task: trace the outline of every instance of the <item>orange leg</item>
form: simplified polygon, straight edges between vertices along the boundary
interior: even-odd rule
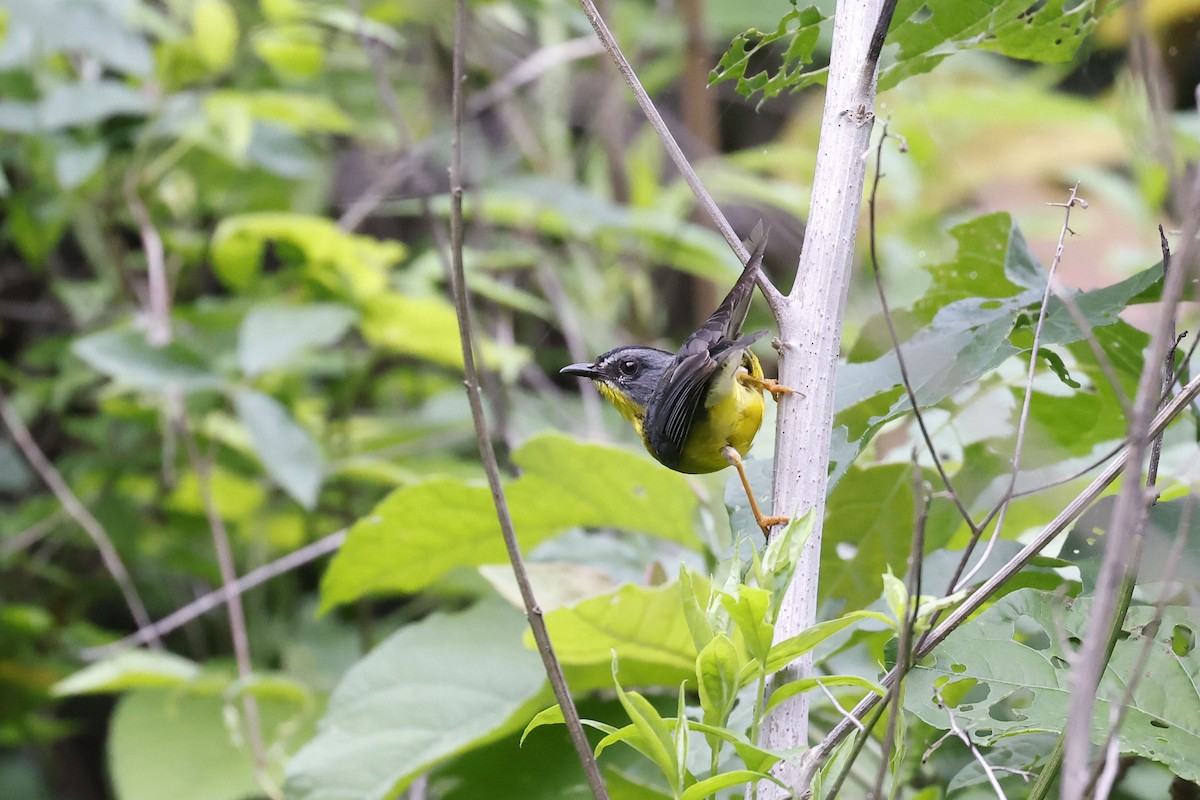
[[[751,510],[765,537],[769,539],[771,527],[788,522],[790,518],[781,516],[764,516],[761,512],[755,499],[747,476],[745,472],[741,455],[732,447],[727,445],[722,450],[723,455],[736,469],[747,496]]]
[[[784,386],[773,379],[758,379],[748,375],[741,375],[742,382],[749,384],[770,392],[773,398],[777,403],[781,395],[790,394],[795,394],[803,396],[803,392]]]

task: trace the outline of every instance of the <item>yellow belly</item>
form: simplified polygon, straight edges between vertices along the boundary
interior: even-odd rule
[[[745,378],[762,379],[762,371],[757,358],[748,351],[742,365],[747,371],[739,370],[735,379],[728,384],[731,390],[710,398],[711,404],[702,418],[692,429],[676,471],[692,474],[715,472],[730,465],[722,453],[724,446],[732,446],[741,456],[747,453],[761,425],[765,405],[761,387],[745,382]]]

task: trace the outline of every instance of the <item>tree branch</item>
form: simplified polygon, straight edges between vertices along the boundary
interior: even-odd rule
[[[498,465],[482,404],[479,375],[475,362],[470,309],[463,263],[463,224],[462,147],[466,10],[466,0],[456,0],[453,58],[452,129],[450,175],[451,205],[451,267],[449,276],[457,314],[464,367],[465,383],[481,457],[505,544],[529,623],[550,682],[595,800],[608,800],[607,791],[593,755],[560,664],[556,657],[546,628],[542,611],[537,603],[527,573],[502,484]]]

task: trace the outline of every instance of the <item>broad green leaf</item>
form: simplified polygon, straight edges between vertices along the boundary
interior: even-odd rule
[[[852,468],[842,479],[829,499],[821,557],[821,597],[842,599],[850,608],[864,608],[879,596],[881,587],[879,576],[889,568],[903,570],[909,552],[914,515],[911,467],[906,464],[892,464],[864,468]]]
[[[143,116],[151,110],[149,95],[141,93],[121,82],[112,80],[59,85],[47,93],[37,108],[42,129],[51,130],[98,123],[115,116]]]
[[[80,3],[69,0],[5,0],[2,11],[7,18],[7,29],[0,56],[0,69],[7,71],[28,67],[31,63],[58,54],[78,54],[92,57],[102,65],[118,72],[145,78],[152,73],[154,60],[149,42],[123,18],[122,3]]]
[[[253,376],[271,368],[285,365],[305,348],[326,346],[340,339],[357,316],[353,310],[330,302],[295,306],[267,304],[254,306],[244,319],[239,331],[237,348],[239,364],[245,374]]]
[[[453,306],[440,297],[409,297],[393,291],[366,300],[363,304],[362,334],[369,342],[397,353],[416,356],[447,366],[462,369],[462,356],[456,313]],[[485,361],[494,361],[485,346],[483,354]]]
[[[60,187],[69,191],[78,187],[89,179],[102,165],[109,151],[103,143],[64,147],[56,152],[54,162],[55,177]]]
[[[1151,506],[1143,538],[1137,578],[1138,584],[1159,584],[1167,580],[1194,585],[1200,582],[1200,498],[1189,495],[1181,498],[1160,501]],[[1115,495],[1098,499],[1076,522],[1063,544],[1060,555],[1078,566],[1085,591],[1093,592],[1107,545],[1112,513],[1116,502]],[[1176,537],[1183,535],[1183,546],[1177,557],[1173,556]]]
[[[527,627],[523,616],[505,604],[494,601],[479,604],[457,615],[436,614],[399,630],[349,670],[329,701],[329,709],[318,725],[318,734],[287,764],[286,795],[293,800],[330,800],[348,797],[376,800],[393,797],[417,776],[450,757],[519,729],[533,709],[529,707],[542,693],[545,681],[539,657],[521,645],[521,632]]]
[[[1055,593],[1025,589],[1004,597],[983,614],[954,631],[926,662],[917,665],[909,675],[904,696],[906,707],[935,727],[947,729],[947,712],[936,704],[935,687],[952,704],[956,721],[980,744],[1027,732],[1061,730],[1066,720],[1069,694],[1069,653],[1062,651],[1063,643],[1081,638],[1090,615],[1090,600],[1065,600]],[[1122,699],[1147,644],[1149,656],[1135,686],[1119,735],[1120,752],[1158,761],[1186,780],[1200,779],[1200,694],[1195,689],[1200,676],[1200,652],[1194,647],[1194,633],[1200,630],[1200,614],[1194,608],[1167,606],[1159,624],[1151,626],[1156,610],[1149,606],[1133,606],[1129,612],[1097,695],[1092,733],[1094,743],[1103,740],[1111,724],[1112,702]],[[966,698],[951,699],[960,687],[970,689]]]
[[[545,434],[529,440],[512,455],[523,474],[506,484],[506,494],[519,540],[525,549],[562,532],[576,527],[606,527],[648,534],[693,546],[696,542],[691,520],[697,503],[684,478],[636,454],[611,448],[582,444],[559,435]],[[322,609],[376,593],[418,591],[456,567],[508,562],[490,493],[486,488],[451,479],[434,479],[394,491],[368,515],[352,526],[346,542],[327,570],[322,586]]]
[[[800,10],[796,0],[791,0],[793,8],[782,17],[774,31],[766,32],[753,28],[735,36],[709,77],[709,84],[715,84],[729,80],[736,80],[736,91],[742,96],[748,98],[761,91],[760,103],[779,95],[785,91],[794,91],[824,80],[825,69],[804,71],[811,64],[820,33],[820,26],[827,18],[815,5]],[[765,69],[753,75],[746,75],[751,61],[759,52],[785,40],[787,45],[780,55],[781,63],[773,75]]]
[[[128,329],[109,329],[76,340],[72,347],[73,352],[94,369],[107,375],[118,383],[141,390],[162,392],[173,390],[186,392],[221,388],[223,379],[207,367],[199,357],[181,345],[174,343],[161,347],[154,347],[148,344],[143,333]]]
[[[860,676],[852,675],[825,675],[820,677],[799,679],[779,686],[772,691],[764,709],[764,715],[783,702],[799,694],[807,692],[822,686],[852,686],[872,692],[882,697],[887,692],[881,685]]]
[[[215,229],[210,248],[210,256],[216,276],[229,288],[239,290],[250,288],[258,279],[267,244],[287,245],[287,252],[296,252],[298,261],[316,282],[356,303],[387,289],[389,271],[406,256],[403,244],[343,232],[333,221],[323,217],[281,212],[257,212],[225,218]]]
[[[235,58],[239,32],[237,17],[227,0],[199,0],[192,8],[192,41],[197,53],[208,68],[214,72],[221,72],[228,68]]]
[[[538,605],[546,614],[561,607],[568,606],[611,591],[616,587],[608,572],[582,564],[567,562],[533,562],[525,565],[525,570]],[[517,609],[524,610],[524,603],[510,564],[479,566],[479,572],[497,592],[503,598]]]
[[[887,88],[912,75],[926,72],[954,53],[970,49],[992,50],[1017,59],[1055,63],[1070,61],[1097,21],[1096,1],[1050,0],[1032,10],[1025,0],[900,0],[895,13],[887,41],[900,45],[896,61],[884,69],[880,77],[880,89]]]
[[[696,673],[699,697],[705,723],[716,726],[725,725],[737,699],[737,693],[740,688],[739,675],[741,668],[740,657],[736,646],[728,636],[721,634],[712,639],[696,658]]]
[[[567,666],[607,665],[616,653],[627,676],[638,670],[639,683],[645,683],[647,675],[656,678],[653,682],[659,685],[675,685],[680,680],[694,678],[697,653],[688,631],[679,601],[679,588],[674,582],[655,587],[625,585],[613,592],[586,600],[571,607],[561,608],[546,614],[545,623],[559,660]],[[533,647],[532,635],[526,633],[526,645]]]
[[[123,800],[161,800],[164,796],[177,800],[235,800],[258,795],[261,791],[255,778],[253,757],[242,736],[235,743],[228,724],[234,708],[217,693],[196,693],[172,689],[137,689],[121,697],[109,727],[108,757],[115,795]],[[258,704],[267,751],[277,758],[291,748],[286,740],[279,737],[300,728],[302,734],[308,730],[313,712],[288,702],[261,699]],[[268,763],[268,776],[273,780],[280,779],[279,763]]]
[[[634,691],[626,691],[622,688],[618,675],[618,656],[614,653],[612,657],[612,670],[613,680],[618,699],[641,738],[645,754],[656,764],[676,793],[681,792],[683,783],[681,776],[685,766],[679,763],[672,740],[671,729],[655,708],[640,694]]]
[[[324,473],[324,460],[318,444],[291,416],[287,409],[271,397],[249,389],[241,389],[234,394],[234,404],[240,421],[250,433],[257,454],[270,476],[301,505],[311,510],[315,505]]]
[[[167,652],[139,650],[130,650],[88,666],[54,685],[52,692],[57,696],[124,691],[130,689],[167,687],[188,683],[200,675],[200,667],[194,662]]]

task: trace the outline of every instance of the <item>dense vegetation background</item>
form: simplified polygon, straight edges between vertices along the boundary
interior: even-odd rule
[[[244,797],[570,798],[589,795],[562,727],[524,727],[553,700],[528,637],[481,472],[463,386],[457,326],[446,279],[453,3],[435,0],[3,0],[0,4],[0,789],[3,799],[233,800]],[[652,463],[616,412],[556,370],[627,342],[673,347],[713,306],[740,268],[664,155],[575,4],[562,0],[470,3],[466,143],[467,272],[483,354],[486,399],[517,525],[559,655],[586,717],[622,728],[633,709],[656,718],[599,756],[612,798],[733,796],[778,756],[754,747],[758,672],[787,662],[767,647],[789,540],[761,564],[762,541],[727,474],[684,478]],[[901,2],[884,55],[877,115],[906,146],[889,143],[877,207],[878,260],[924,417],[960,500],[978,521],[1016,486],[982,579],[1060,510],[1122,440],[1162,282],[1159,224],[1175,248],[1189,212],[1200,133],[1194,90],[1200,71],[1200,2],[1131,3]],[[767,271],[790,287],[811,190],[833,2],[806,9],[779,2],[609,0],[601,9],[703,179],[742,234],[761,218],[772,226]],[[1064,722],[1067,666],[1094,588],[1111,497],[1095,504],[1064,546],[1005,584],[1001,599],[915,668],[905,685],[903,723],[883,754],[885,720],[851,767],[842,797],[866,797],[878,774],[899,798],[1027,795]],[[924,522],[923,596],[940,597],[970,536],[914,425],[872,281],[864,236],[846,323],[821,578],[823,619],[842,618],[820,636],[818,674],[842,676],[813,691],[815,740],[876,685],[908,612],[902,582],[916,518]],[[1099,696],[1097,742],[1132,675],[1151,675],[1131,691],[1114,755],[1113,798],[1197,797],[1200,774],[1199,534],[1189,499],[1196,475],[1196,418],[1186,413],[1168,432],[1134,602]],[[1073,210],[1057,283],[1084,292],[1048,306],[1037,352],[1031,349],[1050,265],[1073,185],[1088,204]],[[142,636],[141,650],[114,642],[201,599],[204,606]],[[734,672],[698,690],[697,653]],[[754,446],[756,475],[770,475],[771,420]],[[211,602],[241,575],[250,579],[240,603]],[[713,728],[683,738],[678,709]],[[749,329],[772,324],[758,307]]]

